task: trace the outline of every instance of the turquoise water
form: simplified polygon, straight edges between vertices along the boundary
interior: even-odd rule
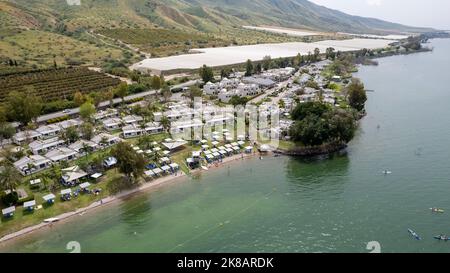
[[[378,67],[362,67],[357,75],[363,80],[367,88],[375,91],[368,94],[367,115],[362,121],[357,137],[350,144],[347,153],[320,160],[301,160],[289,157],[253,159],[204,173],[197,179],[191,179],[148,193],[141,194],[90,214],[78,217],[69,222],[23,238],[12,244],[4,245],[0,251],[17,252],[69,252],[64,248],[69,241],[80,241],[82,252],[368,252],[365,245],[370,241],[379,241],[382,252],[450,252],[450,243],[435,241],[432,236],[443,233],[450,235],[450,106],[450,91],[447,83],[450,78],[450,40],[433,40],[434,52],[380,59]],[[423,237],[422,241],[413,240],[406,231],[410,227]],[[430,212],[429,207],[440,207],[448,210],[439,216]],[[392,174],[387,176],[381,174],[384,169],[392,170]]]

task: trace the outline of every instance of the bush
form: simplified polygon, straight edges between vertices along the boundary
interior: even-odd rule
[[[26,197],[19,200],[18,199],[17,205],[22,205],[26,202],[30,201],[35,200],[35,196],[33,194],[31,195],[30,195]]]
[[[6,206],[9,206],[17,204],[18,200],[19,200],[17,192],[11,192],[13,193],[5,194],[3,195],[1,199],[3,204]]]

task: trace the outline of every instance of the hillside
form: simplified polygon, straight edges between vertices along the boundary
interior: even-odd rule
[[[314,4],[306,0],[254,0],[250,1],[234,0],[82,0],[80,6],[69,6],[65,0],[42,0],[38,1],[20,0],[0,1],[0,9],[2,16],[2,25],[6,16],[12,24],[17,23],[27,26],[55,27],[62,22],[70,29],[85,28],[138,27],[149,27],[156,26],[185,28],[207,32],[217,31],[224,27],[261,24],[304,28],[327,31],[339,31],[376,34],[398,32],[420,32],[426,29],[405,26],[375,19],[353,16],[334,10]]]
[[[282,42],[296,40],[309,41],[313,38],[294,38],[252,30],[243,30],[242,25],[265,25],[291,27],[330,32],[343,32],[377,34],[408,32],[422,32],[430,30],[395,24],[375,19],[353,16],[313,4],[305,0],[254,0],[250,1],[234,0],[81,0],[81,5],[68,5],[66,0],[0,0],[0,35],[3,39],[0,51],[0,60],[11,58],[30,65],[52,65],[55,60],[60,64],[100,65],[112,59],[130,63],[141,57],[134,49],[116,42],[120,40],[129,40],[132,45],[156,55],[167,55],[185,52],[192,46],[220,46],[232,44],[250,44],[266,42]],[[152,29],[159,39],[172,35],[179,38],[165,44],[157,43],[162,48],[155,50],[155,41],[144,44],[133,43],[140,35],[139,31],[143,32]],[[195,40],[182,38],[187,35],[193,36]],[[147,34],[143,35],[151,40],[151,35]],[[105,36],[92,35],[92,32]],[[132,29],[127,36],[127,29]]]

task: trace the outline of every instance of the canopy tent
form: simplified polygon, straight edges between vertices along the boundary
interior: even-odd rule
[[[232,148],[232,145],[231,144],[227,144],[223,146],[225,146],[225,148]]]
[[[173,163],[169,165],[171,169],[172,168],[174,170],[175,170],[179,169],[179,165],[177,163]]]
[[[90,177],[94,179],[98,179],[99,178],[104,174],[100,173],[94,173],[96,174],[92,174]]]
[[[215,146],[219,145],[219,142],[215,141],[213,141],[210,143],[214,146],[212,147],[217,147]]]
[[[33,210],[36,205],[36,201],[34,200],[30,200],[32,201],[24,202],[23,207],[28,210]]]
[[[212,155],[216,158],[220,157],[220,153],[216,152],[215,151]]]
[[[178,140],[180,141],[164,142],[161,144],[169,150],[174,150],[179,148],[187,144],[187,142],[183,140]]]
[[[151,171],[153,171],[155,175],[160,175],[158,174],[162,173],[162,169],[158,168],[156,168]]]
[[[53,203],[56,197],[54,194],[50,193],[51,194],[48,194],[42,197],[44,201],[46,201],[48,203]]]
[[[161,169],[165,172],[167,172],[172,169],[168,166],[166,165],[164,166],[161,167]]]
[[[77,166],[73,166],[73,167],[62,169],[62,174],[63,172],[62,178],[64,181],[64,182],[68,183],[75,182],[82,178],[86,177],[88,174],[80,168]]]
[[[60,191],[61,195],[70,195],[72,192],[72,190],[70,189],[64,189]]]
[[[210,152],[215,153],[219,151],[217,148],[214,148],[210,150],[212,151]]]
[[[155,173],[151,170],[147,170],[147,172],[146,170],[144,174],[149,177],[151,177],[155,175]]]
[[[209,143],[208,142],[208,141],[204,139],[200,141],[200,143],[205,144]]]
[[[245,142],[243,141],[239,141],[236,143],[240,146],[246,145],[245,144]]]
[[[11,207],[6,208],[2,210],[2,212],[3,216],[8,217],[13,216],[13,215],[15,211],[15,206],[11,206]]]
[[[206,150],[205,152],[204,150],[204,154],[207,155],[211,154],[211,151],[210,150]]]
[[[85,189],[87,189],[92,185],[88,182],[87,182],[80,184],[79,187],[84,190]]]

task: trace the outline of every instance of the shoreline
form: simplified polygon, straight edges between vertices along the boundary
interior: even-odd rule
[[[118,194],[106,197],[98,201],[93,202],[89,206],[55,216],[52,218],[58,218],[58,221],[51,223],[42,222],[38,224],[27,227],[12,233],[7,234],[0,238],[0,246],[5,243],[10,243],[15,240],[31,234],[35,232],[43,230],[45,228],[50,228],[56,225],[63,224],[71,220],[76,216],[81,216],[88,212],[95,212],[96,209],[105,208],[108,206],[120,201],[125,198],[129,198],[137,194],[145,192],[151,192],[161,187],[167,186],[179,182],[183,182],[182,180],[194,175],[211,170],[215,170],[235,161],[239,161],[254,158],[258,153],[254,152],[250,154],[238,154],[224,158],[222,162],[214,163],[208,165],[208,170],[198,169],[192,170],[190,174],[186,174],[181,171],[178,172],[176,176],[172,175],[165,176],[148,182],[144,182],[137,187],[118,193]]]

